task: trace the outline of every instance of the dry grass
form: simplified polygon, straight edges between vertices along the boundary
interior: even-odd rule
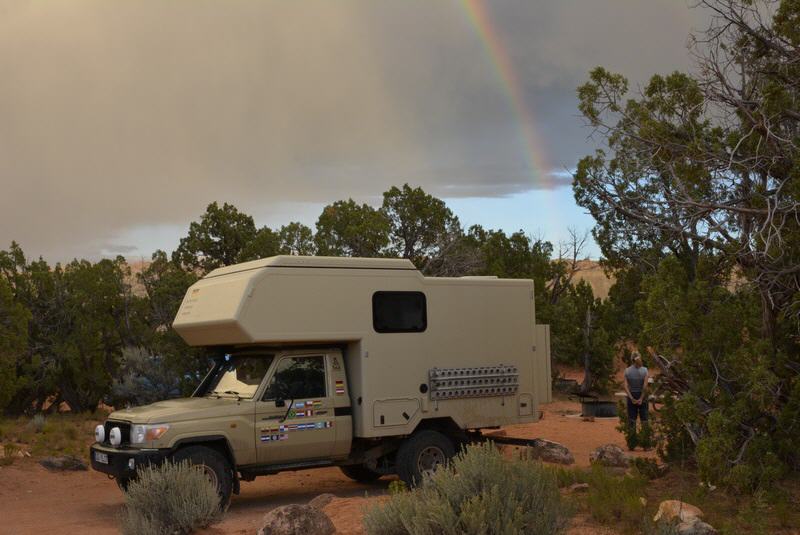
[[[576,510],[591,517],[596,522],[624,534],[671,535],[675,533],[674,527],[654,524],[652,520],[661,501],[672,499],[681,500],[699,507],[704,513],[704,520],[718,529],[721,535],[734,535],[745,533],[752,535],[796,535],[800,526],[800,512],[795,504],[800,503],[800,476],[784,481],[778,486],[749,495],[733,495],[721,489],[710,490],[701,484],[695,472],[675,466],[663,476],[648,480],[648,476],[635,472],[626,476],[614,475],[609,470],[596,466],[589,470],[580,468],[550,467],[562,489],[576,482],[589,483],[589,492],[569,494],[568,498]]]
[[[48,416],[37,415],[32,418],[22,417],[0,421],[0,440],[5,444],[13,444],[22,450],[30,452],[34,458],[55,455],[73,455],[80,458],[86,458],[89,445],[94,441],[94,427],[108,416],[105,412],[99,411],[93,414],[56,413]]]

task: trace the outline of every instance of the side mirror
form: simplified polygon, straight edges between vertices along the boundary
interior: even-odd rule
[[[276,399],[275,401],[275,405],[277,408],[281,408],[286,406],[286,403],[284,399]]]

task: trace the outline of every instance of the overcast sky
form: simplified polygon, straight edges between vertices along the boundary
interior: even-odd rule
[[[562,239],[568,226],[588,229],[593,222],[573,203],[567,171],[594,146],[577,114],[575,90],[593,66],[602,65],[640,82],[655,73],[690,68],[685,39],[702,26],[703,14],[681,0],[487,1],[484,8],[496,32],[488,36],[470,20],[465,2],[429,0],[211,1],[70,1],[0,0],[0,249],[17,240],[27,253],[55,261],[120,253],[130,257],[149,256],[157,246],[170,250],[211,200],[231,202],[271,227],[296,219],[312,226],[323,204],[349,197],[375,204],[390,185],[409,182],[445,199],[465,223],[528,232],[553,240]],[[498,50],[513,72],[527,117],[514,104],[507,81],[496,68]],[[535,134],[534,147],[528,147],[520,133],[528,126]]]

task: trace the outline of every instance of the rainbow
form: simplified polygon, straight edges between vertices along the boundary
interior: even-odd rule
[[[502,37],[495,26],[483,0],[460,0],[471,24],[475,28],[483,43],[490,62],[494,67],[503,86],[511,107],[517,119],[525,154],[526,163],[532,175],[532,179],[541,187],[551,190],[553,186],[550,166],[545,157],[542,144],[534,125],[534,117],[524,97],[521,83]]]

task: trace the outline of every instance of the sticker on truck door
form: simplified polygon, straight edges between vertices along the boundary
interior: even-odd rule
[[[345,393],[344,381],[342,380],[336,380],[335,385],[336,395],[344,395]]]
[[[332,421],[315,422],[281,425],[277,427],[262,429],[260,438],[261,442],[270,442],[286,440],[289,438],[289,434],[302,431],[322,429],[332,428],[334,424]]]

